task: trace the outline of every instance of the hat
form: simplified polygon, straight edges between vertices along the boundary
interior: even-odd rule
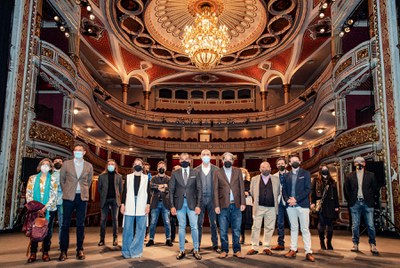
[[[355,164],[357,161],[358,163],[365,162],[365,159],[363,157],[359,156],[355,158],[354,160]]]

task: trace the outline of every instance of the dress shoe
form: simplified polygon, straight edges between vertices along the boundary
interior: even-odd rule
[[[170,240],[172,239],[167,239],[165,245],[169,246],[170,247],[174,246],[173,245],[172,241]]]
[[[154,245],[154,240],[150,239],[146,244],[146,247],[149,247]]]
[[[80,260],[84,260],[85,258],[85,256],[83,250],[79,250],[76,255],[76,259]]]
[[[259,246],[262,246],[263,244],[263,242],[261,241],[259,241]]]
[[[227,257],[228,255],[229,254],[225,252],[221,252],[219,256],[217,257],[221,259],[222,259]]]
[[[31,253],[30,256],[27,261],[28,263],[32,263],[32,262],[36,261],[36,253]]]
[[[241,239],[240,240],[240,244],[244,244],[245,242],[243,238]]]
[[[290,249],[288,253],[284,255],[286,258],[295,258],[296,256],[296,251],[291,250]]]
[[[263,254],[271,256],[272,255],[273,255],[272,251],[270,249],[266,248],[263,250]]]
[[[98,246],[104,246],[105,245],[104,240],[100,240],[98,244]]]
[[[178,255],[177,254],[176,259],[180,260],[184,258],[186,254],[185,253],[184,251],[180,251]]]
[[[43,252],[42,259],[45,263],[46,262],[50,261],[50,258],[48,252]]]
[[[258,254],[258,251],[254,250],[255,249],[251,249],[245,254],[250,255],[254,255]]]
[[[194,256],[196,260],[201,260],[202,258],[202,256],[200,255],[198,251],[194,251],[193,253],[193,257]]]
[[[306,260],[310,261],[311,262],[315,262],[315,258],[314,257],[311,253],[307,253],[306,256]]]
[[[373,255],[379,255],[379,251],[377,250],[376,245],[371,243],[370,246],[370,250]]]
[[[65,261],[67,258],[67,252],[63,251],[62,250],[59,256],[59,261]]]
[[[185,243],[188,243],[188,241],[189,240],[185,239]]]
[[[213,250],[218,253],[221,253],[221,251],[218,246],[213,246]]]
[[[118,246],[118,238],[114,238],[113,241],[113,246]]]
[[[358,244],[353,244],[353,247],[351,249],[352,252],[358,252],[359,251]]]
[[[233,254],[233,255],[238,258],[243,259],[246,257],[239,251]]]
[[[270,249],[273,250],[281,251],[285,250],[285,249],[284,245],[277,245],[273,247]]]

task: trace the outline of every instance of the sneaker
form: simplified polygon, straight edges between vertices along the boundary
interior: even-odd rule
[[[373,255],[379,255],[379,253],[376,247],[376,245],[371,243],[370,246],[370,250]]]
[[[358,244],[354,243],[352,248],[351,249],[352,252],[358,252],[359,250]]]
[[[150,239],[146,244],[146,247],[149,247],[154,245],[154,240]]]

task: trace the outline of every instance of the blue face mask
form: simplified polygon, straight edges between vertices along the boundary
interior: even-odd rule
[[[81,151],[74,151],[74,157],[77,159],[82,159],[83,157],[83,152]]]
[[[114,172],[115,170],[115,166],[113,165],[108,165],[107,169],[108,169],[109,172]]]
[[[208,164],[210,161],[210,156],[203,156],[202,159],[203,163]]]

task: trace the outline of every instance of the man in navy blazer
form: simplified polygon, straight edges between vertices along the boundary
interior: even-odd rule
[[[290,223],[291,236],[290,251],[284,256],[287,258],[296,258],[299,225],[298,223],[300,220],[300,226],[307,260],[312,262],[316,261],[315,260],[312,254],[311,245],[311,237],[309,229],[309,206],[310,208],[309,196],[311,189],[311,180],[310,173],[300,167],[300,158],[293,154],[289,159],[289,164],[293,167],[291,171],[285,174],[283,189],[283,196],[286,203],[288,216]]]

